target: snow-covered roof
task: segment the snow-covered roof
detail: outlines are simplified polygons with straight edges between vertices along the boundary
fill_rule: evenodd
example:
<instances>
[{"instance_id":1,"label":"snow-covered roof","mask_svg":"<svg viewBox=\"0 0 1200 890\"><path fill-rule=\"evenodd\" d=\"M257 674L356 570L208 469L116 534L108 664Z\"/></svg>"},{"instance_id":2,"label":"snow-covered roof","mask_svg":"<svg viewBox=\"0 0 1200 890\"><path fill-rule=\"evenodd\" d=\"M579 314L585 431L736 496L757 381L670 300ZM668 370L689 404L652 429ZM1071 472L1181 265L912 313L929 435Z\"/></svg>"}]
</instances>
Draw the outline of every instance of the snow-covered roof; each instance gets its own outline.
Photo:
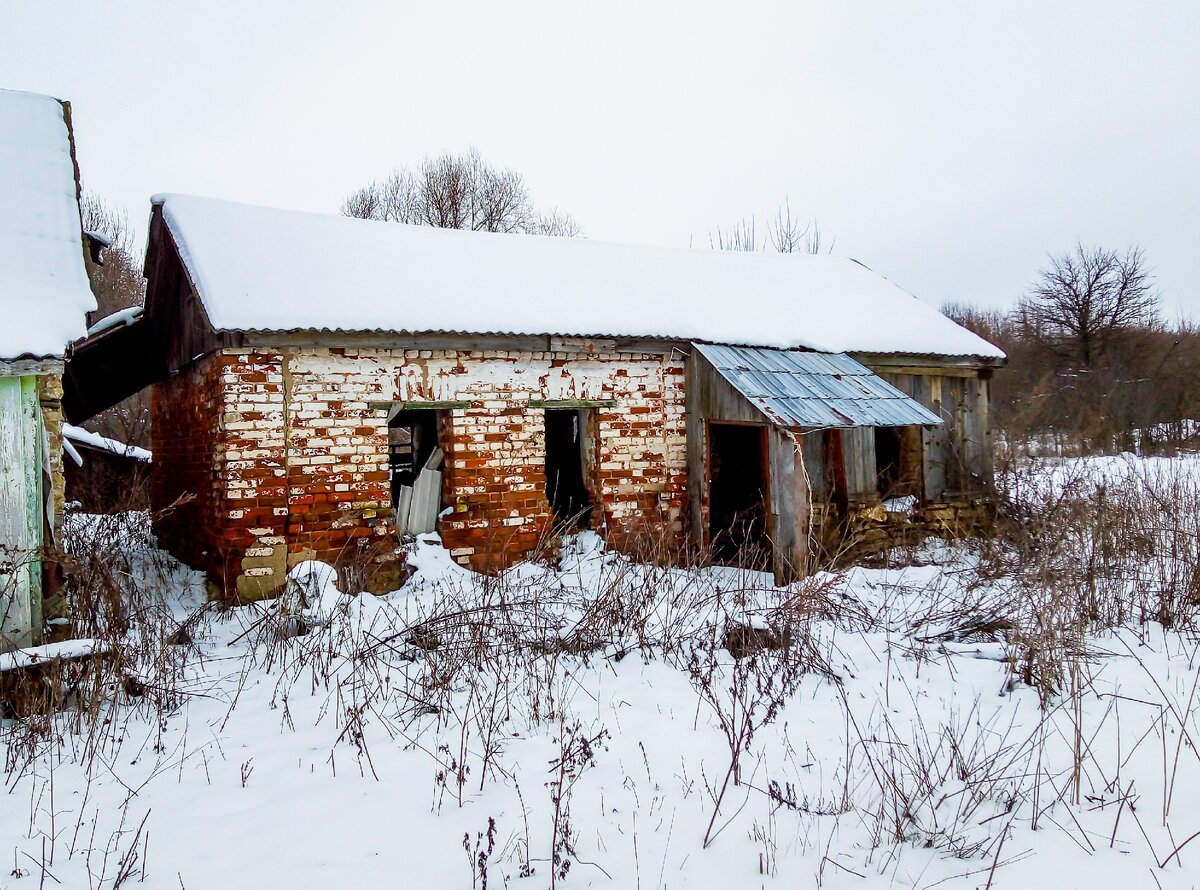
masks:
<instances>
[{"instance_id":1,"label":"snow-covered roof","mask_svg":"<svg viewBox=\"0 0 1200 890\"><path fill-rule=\"evenodd\" d=\"M86 334L86 313L96 308L85 268L80 215L71 139L62 103L52 97L0 89L0 321L0 359L61 357L68 343Z\"/></svg>"},{"instance_id":2,"label":"snow-covered roof","mask_svg":"<svg viewBox=\"0 0 1200 890\"><path fill-rule=\"evenodd\" d=\"M295 330L492 333L496 334L661 338L840 352L889 353L1004 358L998 349L860 263L839 257L629 246L582 239L467 232L272 209L192 196L162 195L154 197L214 327L219 330Z\"/></svg>"}]
</instances>

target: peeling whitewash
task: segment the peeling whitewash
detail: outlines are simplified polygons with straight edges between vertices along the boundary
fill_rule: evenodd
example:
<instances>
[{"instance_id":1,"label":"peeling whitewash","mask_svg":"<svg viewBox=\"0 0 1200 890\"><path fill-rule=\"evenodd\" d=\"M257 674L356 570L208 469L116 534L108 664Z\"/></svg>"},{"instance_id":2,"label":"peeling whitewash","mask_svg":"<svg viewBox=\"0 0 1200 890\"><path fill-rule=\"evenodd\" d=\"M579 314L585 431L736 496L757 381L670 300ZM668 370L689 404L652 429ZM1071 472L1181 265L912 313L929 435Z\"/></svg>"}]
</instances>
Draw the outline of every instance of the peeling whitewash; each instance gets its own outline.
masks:
<instances>
[{"instance_id":1,"label":"peeling whitewash","mask_svg":"<svg viewBox=\"0 0 1200 890\"><path fill-rule=\"evenodd\" d=\"M615 361L628 378L663 382L664 358L638 354L617 354L603 361L590 356L559 353L497 352L470 354L424 350L346 350L346 355L332 355L326 350L306 350L290 355L290 371L294 378L307 378L295 388L296 397L331 392L347 395L366 392L379 399L399 402L466 400L502 389L516 398L597 401L613 397Z\"/></svg>"}]
</instances>

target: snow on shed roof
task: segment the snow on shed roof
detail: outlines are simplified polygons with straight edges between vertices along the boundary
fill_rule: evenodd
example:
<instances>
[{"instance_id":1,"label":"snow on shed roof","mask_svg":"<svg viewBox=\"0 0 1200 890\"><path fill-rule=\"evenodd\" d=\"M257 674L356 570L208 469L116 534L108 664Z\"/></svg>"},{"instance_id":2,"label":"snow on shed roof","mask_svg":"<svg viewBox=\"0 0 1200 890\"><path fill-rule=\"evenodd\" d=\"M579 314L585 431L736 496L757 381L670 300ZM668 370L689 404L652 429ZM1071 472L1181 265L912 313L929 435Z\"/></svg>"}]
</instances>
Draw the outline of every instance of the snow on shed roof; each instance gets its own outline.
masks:
<instances>
[{"instance_id":1,"label":"snow on shed roof","mask_svg":"<svg viewBox=\"0 0 1200 890\"><path fill-rule=\"evenodd\" d=\"M0 89L0 360L24 357L61 357L68 343L86 334L86 313L96 308L85 268L75 168L69 129L62 102L49 96Z\"/></svg>"},{"instance_id":2,"label":"snow on shed roof","mask_svg":"<svg viewBox=\"0 0 1200 890\"><path fill-rule=\"evenodd\" d=\"M667 338L836 352L902 353L1003 359L1001 351L863 265L846 258L617 245L583 239L467 232L272 209L192 196L154 196L213 325L220 330L306 330L493 333L497 334Z\"/></svg>"}]
</instances>

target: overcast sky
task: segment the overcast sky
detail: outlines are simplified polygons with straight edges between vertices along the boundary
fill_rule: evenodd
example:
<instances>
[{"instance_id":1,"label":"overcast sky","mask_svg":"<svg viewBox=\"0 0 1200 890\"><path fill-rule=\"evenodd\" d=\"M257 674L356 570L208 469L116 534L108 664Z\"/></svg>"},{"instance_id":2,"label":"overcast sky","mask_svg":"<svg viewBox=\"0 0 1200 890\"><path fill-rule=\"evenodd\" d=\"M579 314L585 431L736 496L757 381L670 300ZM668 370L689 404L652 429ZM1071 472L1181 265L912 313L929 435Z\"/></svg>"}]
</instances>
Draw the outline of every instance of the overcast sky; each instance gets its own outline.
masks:
<instances>
[{"instance_id":1,"label":"overcast sky","mask_svg":"<svg viewBox=\"0 0 1200 890\"><path fill-rule=\"evenodd\" d=\"M0 86L49 93L72 101L84 186L125 207L141 231L153 192L176 191L331 213L353 188L430 154L476 146L487 160L522 171L538 205L570 211L592 239L672 245L707 244L709 231L754 213L764 221L784 198L836 239L835 252L859 259L934 305L948 299L1004 306L1017 297L1052 253L1082 242L1117 247L1142 244L1173 314L1181 307L1200 318L1200 3L1195 0L856 2L519 3L116 0L105 2L0 0Z\"/></svg>"}]
</instances>

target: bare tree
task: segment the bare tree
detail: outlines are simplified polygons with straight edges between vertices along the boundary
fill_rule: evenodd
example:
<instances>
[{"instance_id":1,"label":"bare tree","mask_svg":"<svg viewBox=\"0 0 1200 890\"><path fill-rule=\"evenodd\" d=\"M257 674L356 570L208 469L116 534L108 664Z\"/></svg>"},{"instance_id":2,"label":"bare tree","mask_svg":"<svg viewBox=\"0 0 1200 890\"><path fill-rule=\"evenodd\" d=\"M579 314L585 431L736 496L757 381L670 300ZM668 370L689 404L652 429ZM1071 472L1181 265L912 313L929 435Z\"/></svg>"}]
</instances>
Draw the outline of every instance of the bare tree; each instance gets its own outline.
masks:
<instances>
[{"instance_id":1,"label":"bare tree","mask_svg":"<svg viewBox=\"0 0 1200 890\"><path fill-rule=\"evenodd\" d=\"M119 310L142 305L145 298L145 285L134 237L126 211L107 203L94 193L88 192L82 197L81 212L85 231L102 236L110 245L103 250L100 264L87 260L89 279L99 308L88 317L91 324Z\"/></svg>"},{"instance_id":2,"label":"bare tree","mask_svg":"<svg viewBox=\"0 0 1200 890\"><path fill-rule=\"evenodd\" d=\"M427 158L414 169L398 168L387 177L358 189L345 199L340 209L343 216L437 227L482 231L572 236L580 235L580 226L570 215L556 209L544 214L535 210L522 176L514 170L494 167L482 159L476 149L463 154L445 153L435 158Z\"/></svg>"},{"instance_id":3,"label":"bare tree","mask_svg":"<svg viewBox=\"0 0 1200 890\"><path fill-rule=\"evenodd\" d=\"M1062 357L1088 370L1123 333L1139 328L1152 328L1158 321L1158 294L1140 248L1133 245L1123 253L1098 247L1090 248L1077 244L1073 251L1052 258L1018 308L1018 319L1026 337L1042 342Z\"/></svg>"},{"instance_id":4,"label":"bare tree","mask_svg":"<svg viewBox=\"0 0 1200 890\"><path fill-rule=\"evenodd\" d=\"M728 230L716 229L714 233L710 233L710 244L714 249L751 252L770 249L782 253L805 253L813 255L832 252L834 241L827 244L816 220L803 222L792 214L789 200L785 198L784 203L777 209L775 219L766 225L766 237L760 241L756 217L752 217L740 221Z\"/></svg>"}]
</instances>

